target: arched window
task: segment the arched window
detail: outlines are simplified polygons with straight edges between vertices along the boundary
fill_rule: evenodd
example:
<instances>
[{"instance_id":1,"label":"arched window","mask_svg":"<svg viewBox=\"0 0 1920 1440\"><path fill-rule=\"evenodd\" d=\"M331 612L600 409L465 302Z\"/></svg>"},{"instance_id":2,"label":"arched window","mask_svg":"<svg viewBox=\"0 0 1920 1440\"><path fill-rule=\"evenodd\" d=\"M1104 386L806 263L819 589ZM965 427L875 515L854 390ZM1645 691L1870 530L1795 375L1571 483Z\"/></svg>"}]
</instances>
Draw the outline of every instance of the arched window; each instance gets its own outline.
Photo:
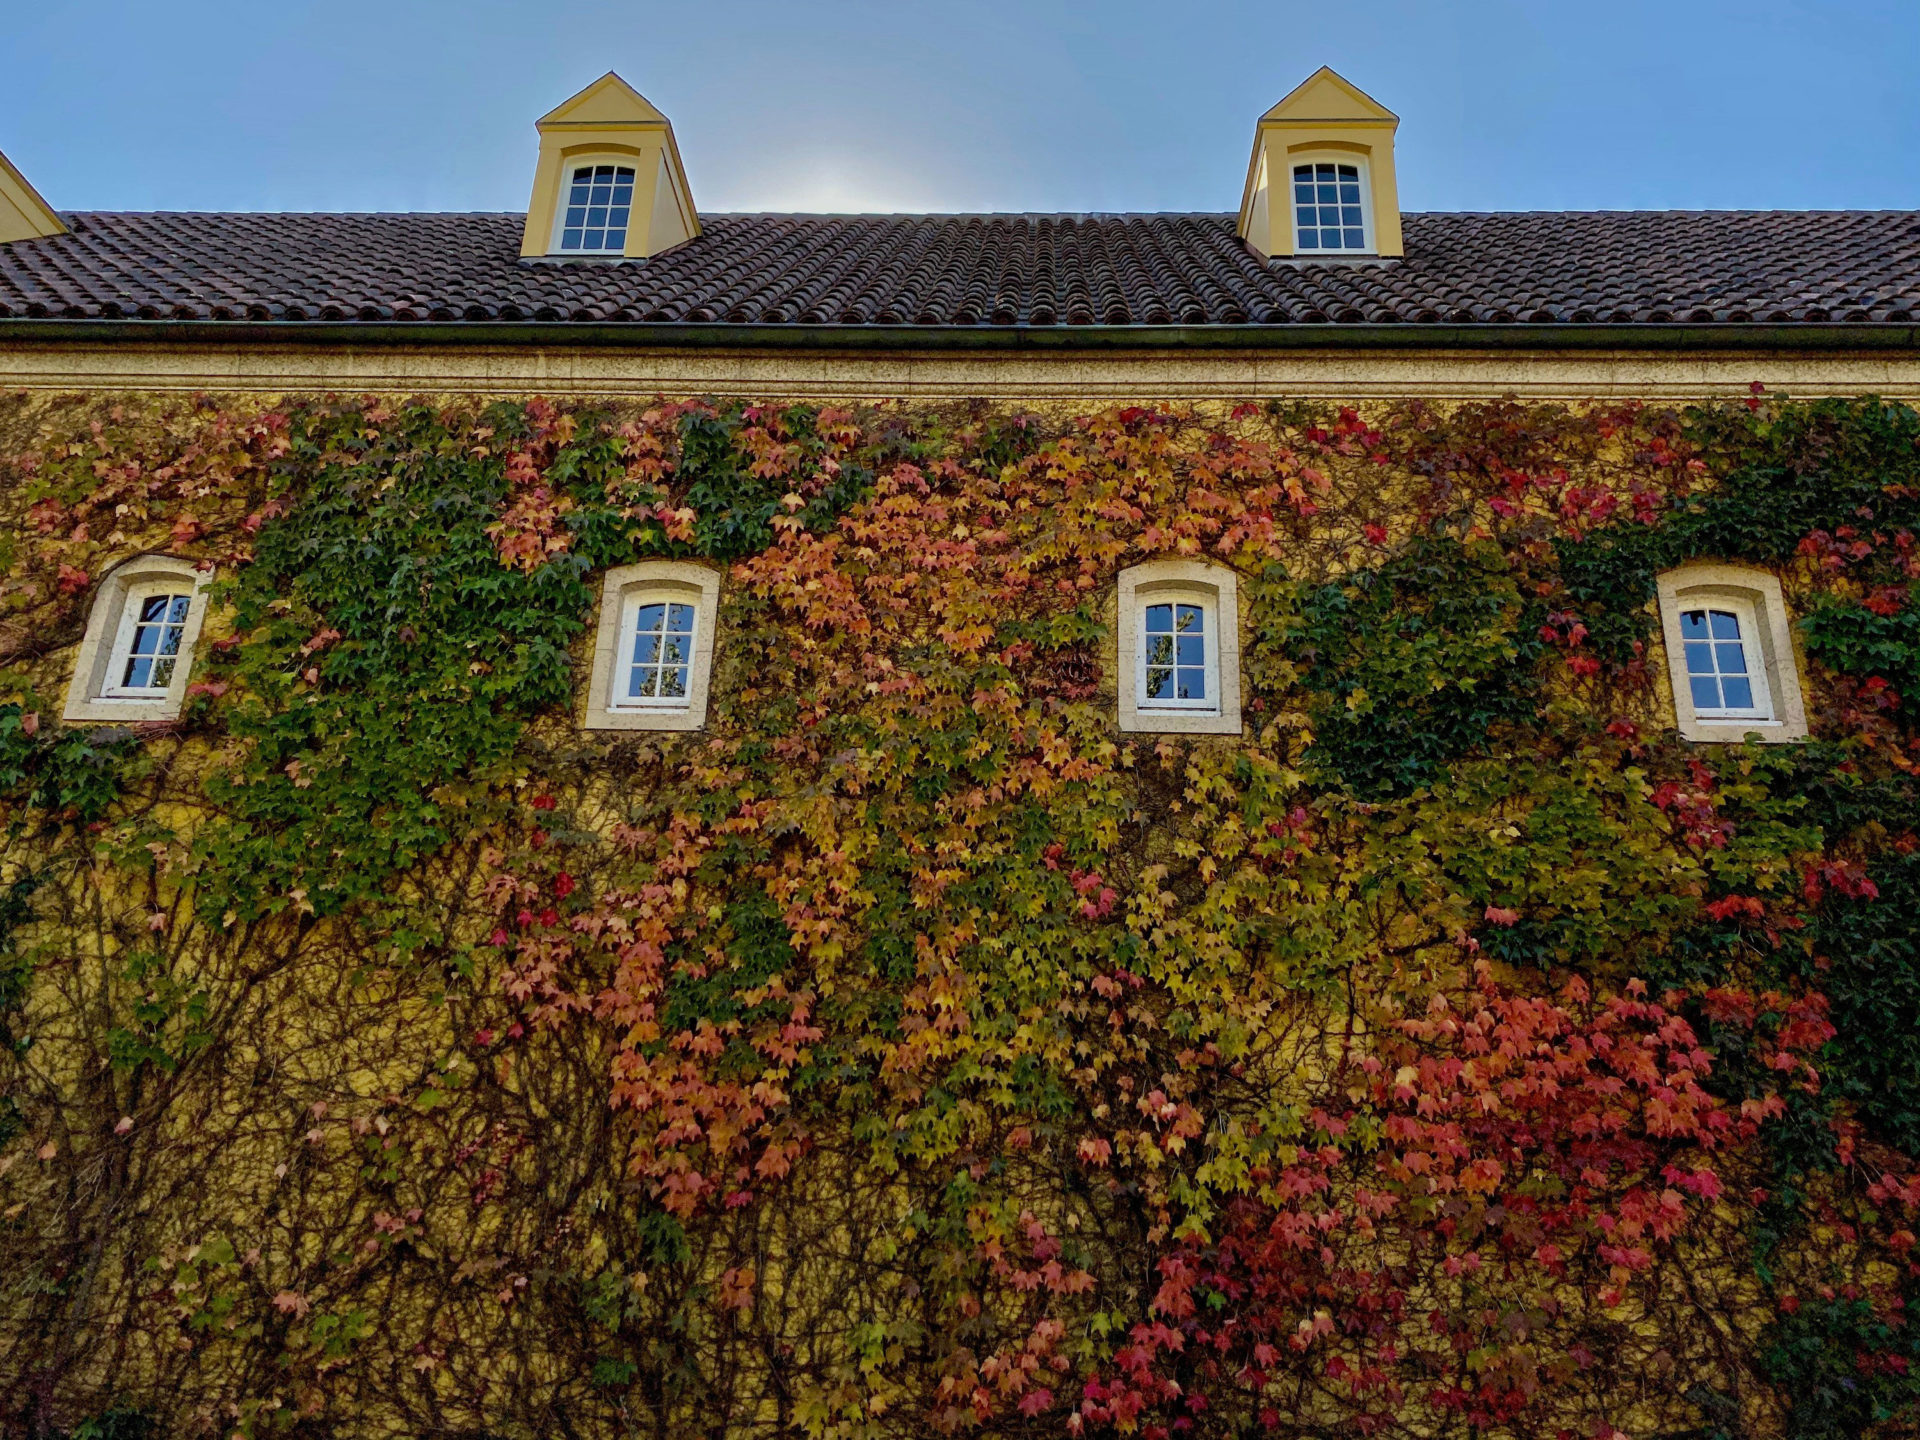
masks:
<instances>
[{"instance_id":1,"label":"arched window","mask_svg":"<svg viewBox=\"0 0 1920 1440\"><path fill-rule=\"evenodd\" d=\"M660 561L615 568L605 578L585 725L590 729L692 730L705 724L717 617L719 578L718 571L690 562Z\"/></svg>"},{"instance_id":2,"label":"arched window","mask_svg":"<svg viewBox=\"0 0 1920 1440\"><path fill-rule=\"evenodd\" d=\"M1297 253L1367 252L1369 248L1363 169L1359 162L1311 161L1293 165L1293 187L1295 222L1295 248Z\"/></svg>"},{"instance_id":3,"label":"arched window","mask_svg":"<svg viewBox=\"0 0 1920 1440\"><path fill-rule=\"evenodd\" d=\"M625 249L635 186L634 168L609 162L580 163L571 169L560 217L558 251L588 254L621 254Z\"/></svg>"},{"instance_id":4,"label":"arched window","mask_svg":"<svg viewBox=\"0 0 1920 1440\"><path fill-rule=\"evenodd\" d=\"M1778 579L1768 572L1737 566L1695 563L1657 577L1658 599L1678 727L1683 738L1711 742L1739 741L1751 734L1767 741L1798 739L1807 733L1790 625Z\"/></svg>"},{"instance_id":5,"label":"arched window","mask_svg":"<svg viewBox=\"0 0 1920 1440\"><path fill-rule=\"evenodd\" d=\"M64 716L71 721L144 721L175 718L182 708L195 643L206 611L204 589L210 577L189 561L163 556L142 556L122 563L107 574L96 594L70 686Z\"/></svg>"},{"instance_id":6,"label":"arched window","mask_svg":"<svg viewBox=\"0 0 1920 1440\"><path fill-rule=\"evenodd\" d=\"M1162 560L1147 562L1120 572L1116 606L1119 721L1122 731L1153 733L1240 733L1239 643L1236 575L1229 568L1198 561Z\"/></svg>"}]
</instances>

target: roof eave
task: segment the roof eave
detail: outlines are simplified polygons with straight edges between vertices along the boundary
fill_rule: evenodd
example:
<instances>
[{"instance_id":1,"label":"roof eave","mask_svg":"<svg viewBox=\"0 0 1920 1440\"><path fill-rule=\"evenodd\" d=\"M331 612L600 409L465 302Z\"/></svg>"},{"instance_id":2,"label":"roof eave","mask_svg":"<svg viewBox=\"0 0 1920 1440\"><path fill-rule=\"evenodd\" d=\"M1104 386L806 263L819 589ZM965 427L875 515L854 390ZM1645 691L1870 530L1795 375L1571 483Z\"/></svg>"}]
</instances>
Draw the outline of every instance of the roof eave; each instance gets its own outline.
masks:
<instances>
[{"instance_id":1,"label":"roof eave","mask_svg":"<svg viewBox=\"0 0 1920 1440\"><path fill-rule=\"evenodd\" d=\"M1195 349L1256 351L1313 349L1908 351L1920 349L1920 323L1848 322L1844 323L1444 324L1045 325L969 326L746 324L662 322L344 321L224 321L0 318L0 345L107 343L225 346L646 348L877 351Z\"/></svg>"}]
</instances>

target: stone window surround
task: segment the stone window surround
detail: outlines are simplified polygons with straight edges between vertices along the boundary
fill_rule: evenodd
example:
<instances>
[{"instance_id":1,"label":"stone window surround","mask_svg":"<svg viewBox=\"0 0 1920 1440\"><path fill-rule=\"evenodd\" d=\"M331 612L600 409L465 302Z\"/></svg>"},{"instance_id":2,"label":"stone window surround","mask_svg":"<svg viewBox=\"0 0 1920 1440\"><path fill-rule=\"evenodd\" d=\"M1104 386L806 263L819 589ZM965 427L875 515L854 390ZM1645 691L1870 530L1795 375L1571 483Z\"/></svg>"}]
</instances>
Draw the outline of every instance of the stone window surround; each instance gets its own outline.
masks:
<instances>
[{"instance_id":1,"label":"stone window surround","mask_svg":"<svg viewBox=\"0 0 1920 1440\"><path fill-rule=\"evenodd\" d=\"M1678 730L1684 739L1700 743L1741 743L1750 733L1765 743L1783 743L1804 739L1808 732L1798 663L1790 620L1778 577L1760 568L1702 561L1662 573L1656 579L1658 607ZM1717 599L1745 602L1756 618L1754 645L1760 655L1774 718L1768 721L1745 719L1700 719L1694 711L1680 628L1680 612Z\"/></svg>"},{"instance_id":2,"label":"stone window surround","mask_svg":"<svg viewBox=\"0 0 1920 1440\"><path fill-rule=\"evenodd\" d=\"M1111 618L1118 648L1115 681L1120 731L1130 733L1199 734L1240 734L1242 729L1240 665L1241 635L1236 573L1227 566L1199 560L1162 559L1147 561L1120 571ZM1149 602L1184 593L1211 601L1216 619L1219 708L1213 711L1144 708L1138 704L1142 611Z\"/></svg>"},{"instance_id":3,"label":"stone window surround","mask_svg":"<svg viewBox=\"0 0 1920 1440\"><path fill-rule=\"evenodd\" d=\"M213 578L211 572L199 569L194 562L165 555L144 555L125 560L105 574L95 594L69 686L62 720L72 723L135 723L177 719L184 705L197 642L207 611L207 588ZM131 588L146 581L176 581L189 586L192 596L181 638L179 657L168 689L159 697L107 697L103 695Z\"/></svg>"},{"instance_id":4,"label":"stone window surround","mask_svg":"<svg viewBox=\"0 0 1920 1440\"><path fill-rule=\"evenodd\" d=\"M721 577L718 569L687 561L650 561L609 569L603 577L599 617L592 657L591 678L582 723L587 730L692 731L705 726L709 699ZM618 662L617 654L627 603L639 593L694 604L696 612L693 654L688 680L688 697L686 706L616 706L612 700Z\"/></svg>"}]
</instances>

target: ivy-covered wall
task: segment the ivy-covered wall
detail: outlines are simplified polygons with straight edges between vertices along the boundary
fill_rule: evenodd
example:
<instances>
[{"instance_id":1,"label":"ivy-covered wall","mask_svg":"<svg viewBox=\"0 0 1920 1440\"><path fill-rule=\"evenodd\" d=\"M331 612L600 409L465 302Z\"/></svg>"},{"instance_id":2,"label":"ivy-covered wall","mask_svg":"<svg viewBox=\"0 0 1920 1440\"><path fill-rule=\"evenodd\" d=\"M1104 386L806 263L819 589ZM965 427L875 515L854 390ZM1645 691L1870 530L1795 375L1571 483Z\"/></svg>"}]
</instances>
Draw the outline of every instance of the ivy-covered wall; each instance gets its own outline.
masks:
<instances>
[{"instance_id":1,"label":"ivy-covered wall","mask_svg":"<svg viewBox=\"0 0 1920 1440\"><path fill-rule=\"evenodd\" d=\"M1920 693L1920 414L1871 401L1800 404L1760 393L1744 406L1134 407L1076 419L980 407L786 408L692 401L593 409L538 402L0 399L0 1430L28 1436L1241 1436L1894 1436L1920 1424L1920 1337L1909 1322L1920 1143L1920 753L1909 696ZM1798 746L1687 746L1674 736L1651 598L1661 570L1708 557L1774 570L1797 620L1813 738ZM1170 554L1233 565L1247 627L1244 738L1121 736L1104 655L1116 572ZM710 725L696 735L588 734L575 724L601 570L656 555L726 567ZM129 732L59 724L64 685L99 576L141 551L205 560L219 577L184 716Z\"/></svg>"}]
</instances>

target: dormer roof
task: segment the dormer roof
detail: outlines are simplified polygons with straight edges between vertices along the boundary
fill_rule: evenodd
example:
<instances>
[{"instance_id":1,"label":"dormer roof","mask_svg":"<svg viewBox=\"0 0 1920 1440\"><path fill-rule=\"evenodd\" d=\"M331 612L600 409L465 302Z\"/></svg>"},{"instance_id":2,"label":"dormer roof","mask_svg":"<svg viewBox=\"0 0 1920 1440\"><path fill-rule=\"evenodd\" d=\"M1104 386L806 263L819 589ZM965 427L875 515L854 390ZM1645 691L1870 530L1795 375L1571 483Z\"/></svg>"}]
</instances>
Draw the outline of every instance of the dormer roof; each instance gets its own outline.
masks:
<instances>
[{"instance_id":1,"label":"dormer roof","mask_svg":"<svg viewBox=\"0 0 1920 1440\"><path fill-rule=\"evenodd\" d=\"M67 226L4 154L0 152L0 243L65 234Z\"/></svg>"}]
</instances>

